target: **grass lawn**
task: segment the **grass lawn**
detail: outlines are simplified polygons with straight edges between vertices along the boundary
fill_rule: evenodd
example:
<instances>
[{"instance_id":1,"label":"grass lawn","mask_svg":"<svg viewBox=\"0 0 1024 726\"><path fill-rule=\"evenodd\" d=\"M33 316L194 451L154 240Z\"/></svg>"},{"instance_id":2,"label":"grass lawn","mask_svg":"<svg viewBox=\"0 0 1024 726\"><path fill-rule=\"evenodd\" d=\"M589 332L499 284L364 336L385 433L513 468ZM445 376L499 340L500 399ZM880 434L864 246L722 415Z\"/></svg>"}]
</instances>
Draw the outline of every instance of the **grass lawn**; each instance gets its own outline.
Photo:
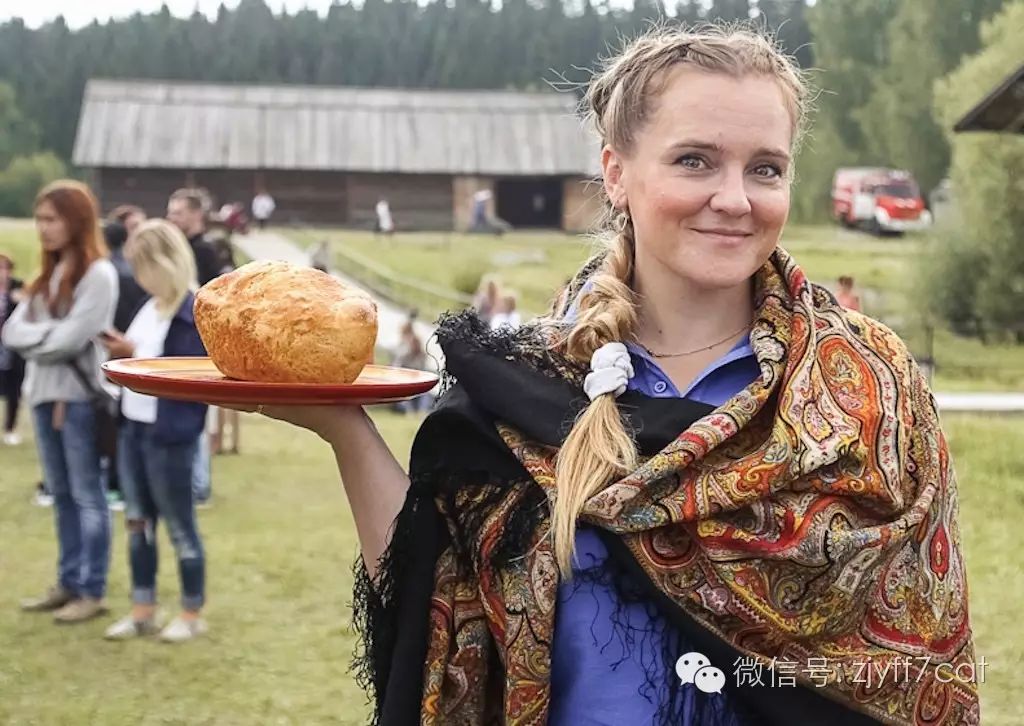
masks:
<instances>
[{"instance_id":1,"label":"grass lawn","mask_svg":"<svg viewBox=\"0 0 1024 726\"><path fill-rule=\"evenodd\" d=\"M518 232L499 237L484 235L449 233L415 233L397 234L390 239L354 230L281 230L301 244L307 245L326 236L332 243L375 260L403 276L428 281L446 288L458 288L459 279L468 274L479 271L497 271L505 284L521 293L521 307L534 314L544 311L554 292L597 247L589 238L549 232ZM868 296L874 303L881 304L879 298L897 294L906 283L914 258L919 252L919 241L912 237L879 239L837 228L822 226L794 226L787 229L782 242L795 256L813 280L830 285L841 274L852 274L861 286L878 294Z\"/></svg>"},{"instance_id":2,"label":"grass lawn","mask_svg":"<svg viewBox=\"0 0 1024 726\"><path fill-rule=\"evenodd\" d=\"M9 257L14 261L15 267L14 276L24 279L30 278L39 269L39 245L33 222L31 220L0 218L0 253Z\"/></svg>"},{"instance_id":3,"label":"grass lawn","mask_svg":"<svg viewBox=\"0 0 1024 726\"><path fill-rule=\"evenodd\" d=\"M268 421L245 417L243 456L214 459L215 506L199 514L209 558L209 619L213 630L207 639L176 647L150 642L106 643L100 637L110 618L79 626L57 627L44 615L21 614L17 609L18 598L45 587L53 577L55 549L51 512L30 505L31 486L39 474L31 442L17 449L0 449L0 505L4 514L0 535L0 639L6 655L0 661L0 724L51 726L67 724L140 725L363 724L367 715L363 695L346 672L354 640L349 630L350 568L357 547L353 524L328 451L314 436ZM1024 455L1019 418L957 416L945 421L960 477L961 527L970 578L972 617L978 652L989 664L982 694L986 725L1019 724L1017 676L1024 667L1024 623L1017 612L1024 597L1024 583L1017 540L1019 522L1024 518ZM117 615L127 607L128 589L125 538L118 514L115 529L109 601ZM417 420L380 412L375 419L401 461L405 461ZM160 587L167 610L173 609L178 590L171 548L162 534Z\"/></svg>"},{"instance_id":4,"label":"grass lawn","mask_svg":"<svg viewBox=\"0 0 1024 726\"><path fill-rule=\"evenodd\" d=\"M351 565L357 550L356 534L329 449L313 435L248 415L243 421L243 456L214 458L214 507L199 514L208 557L209 638L179 648L150 641L107 643L100 636L113 617L127 612L129 588L126 543L121 515L116 515L108 602L112 616L82 626L56 627L45 614L23 614L16 608L20 597L42 591L54 578L55 544L51 511L30 505L31 490L39 472L32 442L15 449L0 449L0 506L4 513L0 536L0 639L4 652L0 667L0 724L135 726L139 724L223 725L282 724L365 724L365 697L347 673L354 640L350 630ZM173 614L179 592L172 548L161 529L160 589L166 611ZM383 412L377 422L403 462L417 421Z\"/></svg>"}]
</instances>

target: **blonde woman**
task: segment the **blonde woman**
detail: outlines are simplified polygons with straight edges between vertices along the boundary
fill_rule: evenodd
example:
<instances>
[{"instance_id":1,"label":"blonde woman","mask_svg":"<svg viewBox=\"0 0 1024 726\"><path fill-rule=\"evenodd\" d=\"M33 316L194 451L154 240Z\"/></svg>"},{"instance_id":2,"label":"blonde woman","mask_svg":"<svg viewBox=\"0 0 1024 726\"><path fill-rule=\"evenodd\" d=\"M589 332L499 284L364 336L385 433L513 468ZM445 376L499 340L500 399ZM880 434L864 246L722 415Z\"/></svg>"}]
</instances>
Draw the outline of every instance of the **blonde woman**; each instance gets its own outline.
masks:
<instances>
[{"instance_id":1,"label":"blonde woman","mask_svg":"<svg viewBox=\"0 0 1024 726\"><path fill-rule=\"evenodd\" d=\"M181 599L182 613L159 632L161 640L182 643L206 632L207 626L200 613L205 600L205 554L197 526L191 481L195 452L204 429L205 405L161 400L124 390L121 403L124 420L118 445L119 473L126 505L125 518L128 531L132 594L132 613L107 628L106 638L120 640L156 633L157 522L163 519L177 555L182 592ZM126 254L139 284L152 297L140 308L123 336L111 331L102 338L112 357L196 356L206 354L193 320L193 293L197 286L195 260L186 238L174 225L162 219L144 222L129 241Z\"/></svg>"},{"instance_id":2,"label":"blonde woman","mask_svg":"<svg viewBox=\"0 0 1024 726\"><path fill-rule=\"evenodd\" d=\"M376 693L377 719L383 724L790 724L978 724L977 687L970 680L944 677L974 660L957 518L956 484L932 399L905 345L885 326L841 307L825 289L811 284L779 243L789 210L794 150L804 122L807 92L799 70L766 39L750 32L655 30L626 45L591 81L583 105L601 141L604 190L608 201L607 249L579 270L559 310L518 330L493 331L471 311L442 320L437 335L454 383L418 431L407 476L360 408L257 408L265 414L312 429L333 446L363 548L355 601L364 640L363 676Z\"/></svg>"},{"instance_id":3,"label":"blonde woman","mask_svg":"<svg viewBox=\"0 0 1024 726\"><path fill-rule=\"evenodd\" d=\"M501 292L501 281L497 275L488 273L482 277L473 298L472 307L483 321L489 321L497 310Z\"/></svg>"}]
</instances>

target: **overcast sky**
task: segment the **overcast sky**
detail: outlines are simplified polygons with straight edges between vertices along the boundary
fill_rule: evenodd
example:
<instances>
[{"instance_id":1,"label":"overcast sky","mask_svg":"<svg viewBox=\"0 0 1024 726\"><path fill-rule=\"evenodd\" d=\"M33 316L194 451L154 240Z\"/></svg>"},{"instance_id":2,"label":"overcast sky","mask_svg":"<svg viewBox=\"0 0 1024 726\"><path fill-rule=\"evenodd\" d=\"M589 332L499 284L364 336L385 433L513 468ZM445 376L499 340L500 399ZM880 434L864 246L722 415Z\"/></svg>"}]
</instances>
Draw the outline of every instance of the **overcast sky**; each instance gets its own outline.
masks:
<instances>
[{"instance_id":1,"label":"overcast sky","mask_svg":"<svg viewBox=\"0 0 1024 726\"><path fill-rule=\"evenodd\" d=\"M72 28L79 28L97 19L104 22L112 18L125 18L136 12L150 13L158 10L165 3L174 15L186 18L197 8L211 18L215 18L217 9L222 2L229 8L236 8L240 0L0 0L0 23L16 17L23 19L29 27L35 28L61 14ZM291 13L310 7L324 15L334 0L263 0L276 12L287 10ZM633 0L612 0L613 7L631 7ZM807 0L810 5L815 4L815 0Z\"/></svg>"},{"instance_id":2,"label":"overcast sky","mask_svg":"<svg viewBox=\"0 0 1024 726\"><path fill-rule=\"evenodd\" d=\"M88 24L94 19L105 21L111 18L127 17L137 11L148 13L158 10L165 3L175 15L186 17L197 8L213 18L222 0L0 0L0 22L19 16L32 28L63 14L69 26L77 28ZM292 12L307 7L325 12L333 0L264 0L277 12L285 8ZM230 8L237 7L239 0L223 0L225 5Z\"/></svg>"}]
</instances>

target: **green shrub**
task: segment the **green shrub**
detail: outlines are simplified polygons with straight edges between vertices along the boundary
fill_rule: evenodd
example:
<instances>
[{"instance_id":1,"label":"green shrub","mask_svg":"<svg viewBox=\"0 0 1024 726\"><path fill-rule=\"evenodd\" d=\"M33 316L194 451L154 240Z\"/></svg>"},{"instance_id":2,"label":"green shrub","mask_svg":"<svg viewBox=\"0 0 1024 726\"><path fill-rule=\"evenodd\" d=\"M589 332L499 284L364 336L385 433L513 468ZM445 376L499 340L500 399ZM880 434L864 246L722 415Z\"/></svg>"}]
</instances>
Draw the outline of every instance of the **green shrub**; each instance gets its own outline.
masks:
<instances>
[{"instance_id":1,"label":"green shrub","mask_svg":"<svg viewBox=\"0 0 1024 726\"><path fill-rule=\"evenodd\" d=\"M942 247L932 283L946 289L936 291L944 302L940 309L952 328L962 324L963 310L969 309L995 337L1021 339L1024 333L1020 310L1024 310L1024 246L1021 232L1024 228L1024 140L1015 134L975 133L951 134L953 155L951 175L956 202L962 219L961 241L956 245ZM956 121L1020 65L1019 39L1024 33L1024 0L1008 3L1003 12L982 26L983 49L936 85L936 110L946 128L952 128Z\"/></svg>"},{"instance_id":2,"label":"green shrub","mask_svg":"<svg viewBox=\"0 0 1024 726\"><path fill-rule=\"evenodd\" d=\"M467 295L473 295L477 290L483 277L487 271L487 265L481 260L469 260L462 265L454 274L452 278L452 287L456 290Z\"/></svg>"},{"instance_id":3,"label":"green shrub","mask_svg":"<svg viewBox=\"0 0 1024 726\"><path fill-rule=\"evenodd\" d=\"M26 156L16 157L0 174L0 216L12 216L23 217L32 215L33 202L39 190L48 183L67 175L67 170L63 162L51 152L44 152Z\"/></svg>"}]
</instances>

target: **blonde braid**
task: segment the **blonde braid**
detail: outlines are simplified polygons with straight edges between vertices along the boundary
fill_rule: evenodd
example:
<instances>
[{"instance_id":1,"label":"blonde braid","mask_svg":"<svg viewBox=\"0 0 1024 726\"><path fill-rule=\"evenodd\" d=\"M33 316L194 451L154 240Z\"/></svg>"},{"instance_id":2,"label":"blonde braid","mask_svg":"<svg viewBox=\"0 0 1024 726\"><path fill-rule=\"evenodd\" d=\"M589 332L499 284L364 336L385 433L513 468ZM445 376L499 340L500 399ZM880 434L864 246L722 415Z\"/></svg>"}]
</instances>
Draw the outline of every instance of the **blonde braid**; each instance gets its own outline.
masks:
<instances>
[{"instance_id":1,"label":"blonde braid","mask_svg":"<svg viewBox=\"0 0 1024 726\"><path fill-rule=\"evenodd\" d=\"M582 412L560 450L556 465L557 494L552 515L552 530L556 560L563 577L570 579L577 519L587 500L609 481L635 468L637 457L636 446L621 417L613 394L599 396ZM608 342L629 340L636 325L635 296L631 288L635 245L632 221L625 213L619 215L620 232L611 240L607 256L599 269L590 279L590 287L577 303L577 319L565 342L565 353L576 359L588 361L595 351Z\"/></svg>"}]
</instances>

